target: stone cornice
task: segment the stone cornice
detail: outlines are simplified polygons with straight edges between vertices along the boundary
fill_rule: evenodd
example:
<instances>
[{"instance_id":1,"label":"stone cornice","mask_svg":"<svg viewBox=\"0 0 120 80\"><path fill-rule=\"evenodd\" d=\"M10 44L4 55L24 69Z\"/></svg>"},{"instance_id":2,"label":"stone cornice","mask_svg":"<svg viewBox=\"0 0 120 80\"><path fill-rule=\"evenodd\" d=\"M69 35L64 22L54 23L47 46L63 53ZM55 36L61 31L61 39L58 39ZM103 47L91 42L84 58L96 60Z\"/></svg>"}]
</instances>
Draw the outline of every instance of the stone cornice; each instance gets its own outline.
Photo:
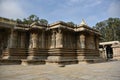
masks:
<instances>
[{"instance_id":1,"label":"stone cornice","mask_svg":"<svg viewBox=\"0 0 120 80\"><path fill-rule=\"evenodd\" d=\"M80 25L77 27L76 27L69 25L66 23L62 21L58 21L49 25L42 25L38 23L34 22L30 25L26 24L21 24L15 23L17 22L6 18L4 18L0 17L0 26L2 23L7 24L13 25L14 29L17 30L25 30L38 29L48 30L58 28L62 28L67 30L71 30L75 32L79 32L83 31L81 32L85 31L96 34L96 35L100 35L99 31L96 30L89 27L90 26L84 25Z\"/></svg>"},{"instance_id":2,"label":"stone cornice","mask_svg":"<svg viewBox=\"0 0 120 80\"><path fill-rule=\"evenodd\" d=\"M57 21L57 22L50 24L49 27L53 27L53 26L61 24L59 25L63 25L67 27L74 28L74 26L71 26L66 23L62 21Z\"/></svg>"}]
</instances>

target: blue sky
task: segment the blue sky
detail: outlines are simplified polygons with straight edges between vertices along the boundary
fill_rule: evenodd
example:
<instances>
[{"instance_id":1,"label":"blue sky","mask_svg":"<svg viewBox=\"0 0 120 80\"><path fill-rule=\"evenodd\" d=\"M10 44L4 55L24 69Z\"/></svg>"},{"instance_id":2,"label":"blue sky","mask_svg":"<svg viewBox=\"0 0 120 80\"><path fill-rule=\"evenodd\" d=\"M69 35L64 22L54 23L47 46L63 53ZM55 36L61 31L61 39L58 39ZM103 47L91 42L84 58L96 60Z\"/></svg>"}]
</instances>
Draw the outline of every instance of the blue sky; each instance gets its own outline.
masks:
<instances>
[{"instance_id":1,"label":"blue sky","mask_svg":"<svg viewBox=\"0 0 120 80\"><path fill-rule=\"evenodd\" d=\"M39 18L46 19L51 23L58 21L63 21L68 22L72 21L77 24L80 24L82 19L84 19L89 26L94 26L97 22L102 21L109 18L110 17L119 17L120 19L120 0L0 0L0 16L3 17L16 19L17 18L21 18L21 19L25 17L25 18L32 14L34 14L38 16Z\"/></svg>"}]
</instances>

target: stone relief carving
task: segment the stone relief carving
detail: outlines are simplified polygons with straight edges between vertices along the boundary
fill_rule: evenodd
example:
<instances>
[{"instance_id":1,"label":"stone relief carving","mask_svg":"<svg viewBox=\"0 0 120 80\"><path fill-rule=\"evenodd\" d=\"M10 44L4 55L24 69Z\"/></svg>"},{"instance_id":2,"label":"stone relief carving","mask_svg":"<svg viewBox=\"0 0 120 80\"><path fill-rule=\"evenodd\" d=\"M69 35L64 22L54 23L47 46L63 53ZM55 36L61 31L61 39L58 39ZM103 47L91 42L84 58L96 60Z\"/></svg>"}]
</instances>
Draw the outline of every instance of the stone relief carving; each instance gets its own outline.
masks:
<instances>
[{"instance_id":1,"label":"stone relief carving","mask_svg":"<svg viewBox=\"0 0 120 80\"><path fill-rule=\"evenodd\" d=\"M59 29L56 35L56 47L62 47L62 34L60 29Z\"/></svg>"},{"instance_id":2,"label":"stone relief carving","mask_svg":"<svg viewBox=\"0 0 120 80\"><path fill-rule=\"evenodd\" d=\"M30 44L29 48L37 48L37 34L33 33L32 35L31 33L30 39L31 37Z\"/></svg>"},{"instance_id":3,"label":"stone relief carving","mask_svg":"<svg viewBox=\"0 0 120 80\"><path fill-rule=\"evenodd\" d=\"M53 30L52 37L51 37L52 39L51 42L52 40L51 44L51 48L55 48L56 46L56 32L54 31Z\"/></svg>"},{"instance_id":4,"label":"stone relief carving","mask_svg":"<svg viewBox=\"0 0 120 80\"><path fill-rule=\"evenodd\" d=\"M80 35L80 42L81 48L85 48L85 37L82 33L82 35Z\"/></svg>"}]
</instances>

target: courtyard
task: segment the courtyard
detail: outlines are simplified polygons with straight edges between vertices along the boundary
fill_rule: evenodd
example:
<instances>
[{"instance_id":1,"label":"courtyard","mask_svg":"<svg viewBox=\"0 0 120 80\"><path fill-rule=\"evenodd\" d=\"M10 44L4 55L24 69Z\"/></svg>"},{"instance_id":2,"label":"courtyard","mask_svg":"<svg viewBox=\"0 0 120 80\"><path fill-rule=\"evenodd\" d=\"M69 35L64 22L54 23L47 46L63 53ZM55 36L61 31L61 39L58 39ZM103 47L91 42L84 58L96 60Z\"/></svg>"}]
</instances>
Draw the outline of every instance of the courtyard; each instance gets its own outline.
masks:
<instances>
[{"instance_id":1,"label":"courtyard","mask_svg":"<svg viewBox=\"0 0 120 80\"><path fill-rule=\"evenodd\" d=\"M98 63L89 64L81 62L80 64L68 65L64 67L60 67L53 64L39 65L31 65L27 66L19 65L0 65L0 80L120 80L120 61L108 61L110 62Z\"/></svg>"}]
</instances>

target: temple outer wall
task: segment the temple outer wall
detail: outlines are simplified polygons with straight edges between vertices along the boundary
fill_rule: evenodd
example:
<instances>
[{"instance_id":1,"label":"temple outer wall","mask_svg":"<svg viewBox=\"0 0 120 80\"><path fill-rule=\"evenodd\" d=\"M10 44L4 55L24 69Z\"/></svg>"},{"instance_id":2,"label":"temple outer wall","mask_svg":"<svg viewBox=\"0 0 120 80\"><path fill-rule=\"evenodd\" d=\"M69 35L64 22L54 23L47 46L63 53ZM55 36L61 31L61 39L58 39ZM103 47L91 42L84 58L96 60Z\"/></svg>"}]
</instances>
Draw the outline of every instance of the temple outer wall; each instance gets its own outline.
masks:
<instances>
[{"instance_id":1,"label":"temple outer wall","mask_svg":"<svg viewBox=\"0 0 120 80\"><path fill-rule=\"evenodd\" d=\"M21 26L17 24L16 25L15 27L11 28L10 37L9 39L8 37L8 43L6 48L7 49L2 51L3 53L2 60L15 60L22 61L22 64L26 63L33 63L33 64L37 62L38 64L40 61L40 64L43 63L47 62L48 63L69 64L77 63L83 61L94 61L98 59L99 60L98 46L99 32L95 31L95 30L90 28L86 25L80 25L80 26L76 28L67 24L63 22L60 22L47 26L40 25L36 24L28 26L25 25ZM4 27L0 29L4 29Z\"/></svg>"}]
</instances>

